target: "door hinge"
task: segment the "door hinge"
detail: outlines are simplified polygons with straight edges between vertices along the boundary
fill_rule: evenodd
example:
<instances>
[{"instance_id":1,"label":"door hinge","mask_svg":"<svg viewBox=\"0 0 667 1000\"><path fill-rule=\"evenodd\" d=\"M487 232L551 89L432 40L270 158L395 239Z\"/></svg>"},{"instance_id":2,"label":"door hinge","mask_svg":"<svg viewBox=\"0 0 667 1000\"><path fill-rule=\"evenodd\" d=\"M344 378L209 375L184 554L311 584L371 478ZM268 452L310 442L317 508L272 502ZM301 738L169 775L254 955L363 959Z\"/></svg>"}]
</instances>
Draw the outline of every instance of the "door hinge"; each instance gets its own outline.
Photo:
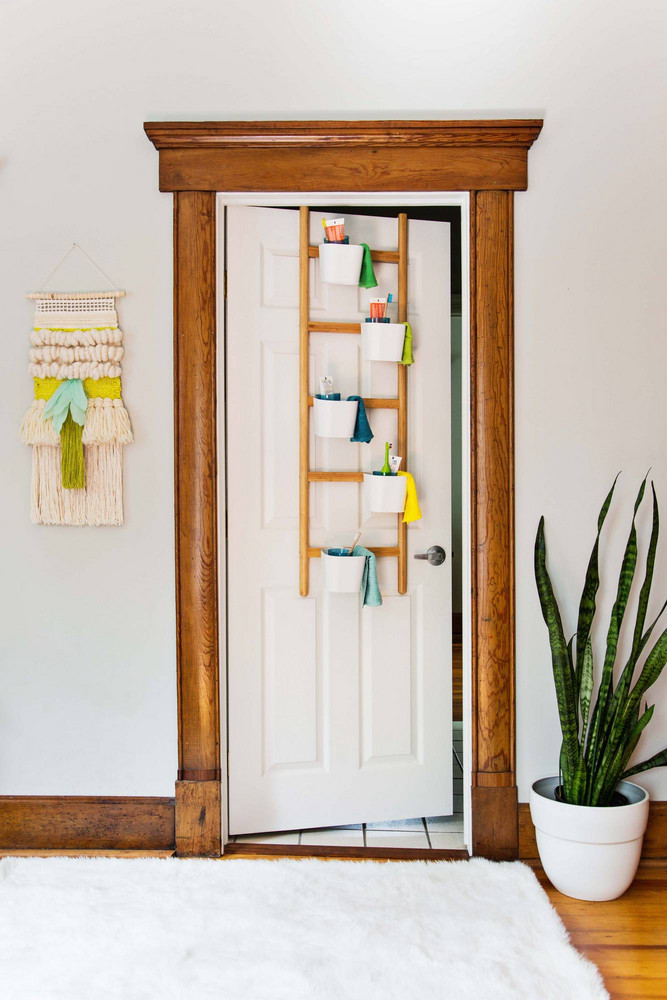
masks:
<instances>
[{"instance_id":1,"label":"door hinge","mask_svg":"<svg viewBox=\"0 0 667 1000\"><path fill-rule=\"evenodd\" d=\"M228 274L227 269L224 270L223 289L223 296L226 301L228 294Z\"/></svg>"}]
</instances>

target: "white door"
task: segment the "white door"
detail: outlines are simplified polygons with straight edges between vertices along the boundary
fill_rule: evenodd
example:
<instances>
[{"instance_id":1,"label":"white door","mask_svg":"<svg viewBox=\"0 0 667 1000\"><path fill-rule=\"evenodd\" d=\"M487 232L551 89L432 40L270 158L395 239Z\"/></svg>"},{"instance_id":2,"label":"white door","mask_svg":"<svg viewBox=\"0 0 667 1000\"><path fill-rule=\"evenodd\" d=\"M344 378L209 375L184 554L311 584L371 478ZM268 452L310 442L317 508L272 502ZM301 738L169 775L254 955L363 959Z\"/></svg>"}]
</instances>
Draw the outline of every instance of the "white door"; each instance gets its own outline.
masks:
<instances>
[{"instance_id":1,"label":"white door","mask_svg":"<svg viewBox=\"0 0 667 1000\"><path fill-rule=\"evenodd\" d=\"M449 224L438 222L408 221L408 316L413 328L415 362L408 371L409 469L415 477L423 519L408 526L408 594L397 595L397 558L378 558L381 608L361 608L358 594L324 594L319 559L310 559L310 596L299 597L298 533L299 423L298 376L298 210L234 207L227 211L227 406L229 831L233 835L452 813L451 689L450 428L450 297ZM360 483L311 483L310 546L351 544L359 526L366 547L396 545L397 515L364 511ZM316 393L319 375L330 374L343 395L397 397L397 364L361 361L359 336L319 332L310 336L310 392ZM397 444L396 410L368 410L374 438L370 445L317 438L310 432L311 469L371 471L382 467L385 440ZM397 265L376 263L377 290L321 284L318 260L310 260L311 320L364 321L369 297L397 291ZM397 249L397 220L346 215L346 229L354 243L364 241L376 249ZM412 556L440 544L449 556L439 568ZM311 213L311 243L322 242L321 213Z\"/></svg>"}]
</instances>

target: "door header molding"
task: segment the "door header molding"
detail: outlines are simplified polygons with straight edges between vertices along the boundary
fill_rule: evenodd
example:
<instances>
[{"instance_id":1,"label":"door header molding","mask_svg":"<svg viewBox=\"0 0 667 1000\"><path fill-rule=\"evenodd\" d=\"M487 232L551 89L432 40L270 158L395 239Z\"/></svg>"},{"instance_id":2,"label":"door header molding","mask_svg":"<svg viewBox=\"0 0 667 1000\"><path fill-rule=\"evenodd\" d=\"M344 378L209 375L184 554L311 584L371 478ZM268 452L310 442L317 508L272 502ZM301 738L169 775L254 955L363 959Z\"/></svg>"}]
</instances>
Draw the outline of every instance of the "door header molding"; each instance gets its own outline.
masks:
<instances>
[{"instance_id":1,"label":"door header molding","mask_svg":"<svg viewBox=\"0 0 667 1000\"><path fill-rule=\"evenodd\" d=\"M231 148L239 145L273 147L395 146L399 145L445 147L516 146L528 149L539 135L543 120L500 119L496 120L385 120L330 121L250 121L186 122L145 122L144 127L149 139L158 150L169 148Z\"/></svg>"},{"instance_id":2,"label":"door header molding","mask_svg":"<svg viewBox=\"0 0 667 1000\"><path fill-rule=\"evenodd\" d=\"M485 190L489 189L524 190L527 186L527 151L542 130L542 120L501 119L497 120L418 120L356 121L150 122L143 124L147 136L160 153L159 184L161 191L318 191Z\"/></svg>"}]
</instances>

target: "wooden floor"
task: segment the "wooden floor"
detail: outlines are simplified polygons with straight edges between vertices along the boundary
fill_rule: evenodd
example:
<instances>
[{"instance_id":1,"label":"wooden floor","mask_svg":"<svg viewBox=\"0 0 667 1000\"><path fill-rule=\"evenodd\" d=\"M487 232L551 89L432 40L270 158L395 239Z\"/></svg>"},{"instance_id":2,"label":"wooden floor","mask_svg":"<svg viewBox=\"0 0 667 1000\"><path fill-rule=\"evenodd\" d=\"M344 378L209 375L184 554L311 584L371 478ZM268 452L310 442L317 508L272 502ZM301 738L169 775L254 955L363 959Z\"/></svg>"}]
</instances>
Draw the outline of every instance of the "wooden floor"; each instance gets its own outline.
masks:
<instances>
[{"instance_id":1,"label":"wooden floor","mask_svg":"<svg viewBox=\"0 0 667 1000\"><path fill-rule=\"evenodd\" d=\"M644 862L633 885L620 899L604 903L586 903L561 895L550 884L540 867L536 867L536 874L568 930L575 947L598 966L613 1000L667 998L667 862Z\"/></svg>"},{"instance_id":2,"label":"wooden floor","mask_svg":"<svg viewBox=\"0 0 667 1000\"><path fill-rule=\"evenodd\" d=\"M605 903L586 903L561 895L550 885L539 864L531 865L569 932L574 946L598 966L613 1000L642 1000L667 999L667 860L642 863L634 884L621 899ZM2 851L1 857L16 856L69 856L160 857L168 856L168 852L131 851L23 851ZM244 856L253 856L250 848Z\"/></svg>"}]
</instances>

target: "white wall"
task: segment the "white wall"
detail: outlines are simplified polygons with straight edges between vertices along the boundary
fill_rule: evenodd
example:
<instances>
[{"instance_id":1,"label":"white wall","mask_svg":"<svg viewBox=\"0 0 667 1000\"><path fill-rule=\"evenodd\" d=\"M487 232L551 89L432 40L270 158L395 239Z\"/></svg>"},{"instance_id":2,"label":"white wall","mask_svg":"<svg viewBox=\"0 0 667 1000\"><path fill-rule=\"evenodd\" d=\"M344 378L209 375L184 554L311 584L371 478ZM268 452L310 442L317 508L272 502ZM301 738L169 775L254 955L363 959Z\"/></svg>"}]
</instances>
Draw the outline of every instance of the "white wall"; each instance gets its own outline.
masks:
<instances>
[{"instance_id":1,"label":"white wall","mask_svg":"<svg viewBox=\"0 0 667 1000\"><path fill-rule=\"evenodd\" d=\"M599 502L616 469L623 468L624 516L610 520L624 531L631 491L649 465L667 502L664 438L667 155L664 46L667 12L663 0L479 1L475 3L324 0L177 0L4 0L0 14L2 92L0 277L5 371L1 400L2 558L0 717L0 793L170 793L176 769L172 559L171 326L171 198L157 192L157 155L142 133L142 120L191 118L545 116L545 129L529 157L530 191L516 197L516 369L518 764L522 799L534 777L554 770L558 743L546 637L534 592L531 547L538 515L545 512L557 585L571 621ZM31 311L23 296L75 238L130 292L120 308L127 339L124 391L138 440L126 453L127 525L122 529L55 529L30 526L28 500L30 455L16 440L16 428L31 394L25 363ZM663 698L644 746L647 753L665 742L667 676L656 694ZM667 799L667 770L645 779L654 794ZM656 596L663 597L667 582L667 550L663 544Z\"/></svg>"}]
</instances>

